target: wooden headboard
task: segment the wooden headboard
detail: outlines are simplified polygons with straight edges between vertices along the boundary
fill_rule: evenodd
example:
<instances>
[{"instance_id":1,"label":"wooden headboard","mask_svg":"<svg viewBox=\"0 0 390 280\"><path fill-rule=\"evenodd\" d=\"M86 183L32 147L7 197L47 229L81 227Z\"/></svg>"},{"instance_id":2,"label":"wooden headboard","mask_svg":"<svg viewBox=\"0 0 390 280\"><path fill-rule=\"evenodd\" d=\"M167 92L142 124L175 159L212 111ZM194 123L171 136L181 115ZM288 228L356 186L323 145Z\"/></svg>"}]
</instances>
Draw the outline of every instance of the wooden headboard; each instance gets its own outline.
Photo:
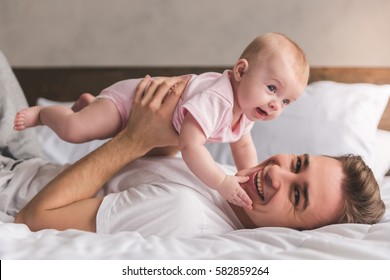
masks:
<instances>
[{"instance_id":1,"label":"wooden headboard","mask_svg":"<svg viewBox=\"0 0 390 280\"><path fill-rule=\"evenodd\" d=\"M14 68L15 73L26 95L28 101L30 105L34 105L38 97L43 97L54 100L61 101L75 101L82 92L89 92L96 95L104 88L120 80L132 78L139 78L149 74L153 76L168 76L192 73L198 74L210 71L220 72L230 67L67 67L55 68L52 67L48 68ZM368 68L326 67L312 67L311 69L309 82L324 80L329 80L346 83L359 83L390 84L390 68ZM390 131L390 102L389 102L380 122L379 127Z\"/></svg>"}]
</instances>

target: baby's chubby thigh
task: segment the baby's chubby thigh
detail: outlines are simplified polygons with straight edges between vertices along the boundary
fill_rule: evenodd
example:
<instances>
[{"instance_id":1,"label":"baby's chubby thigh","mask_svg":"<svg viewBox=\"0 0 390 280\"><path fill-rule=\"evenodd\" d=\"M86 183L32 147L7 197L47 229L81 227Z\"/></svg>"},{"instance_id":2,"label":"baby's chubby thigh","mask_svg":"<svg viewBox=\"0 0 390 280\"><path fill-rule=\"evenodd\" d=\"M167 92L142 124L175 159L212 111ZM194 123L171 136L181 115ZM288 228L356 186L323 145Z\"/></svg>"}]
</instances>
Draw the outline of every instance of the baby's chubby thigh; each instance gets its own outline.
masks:
<instances>
[{"instance_id":1,"label":"baby's chubby thigh","mask_svg":"<svg viewBox=\"0 0 390 280\"><path fill-rule=\"evenodd\" d=\"M118 110L122 120L122 129L126 125L131 109L136 88L142 79L129 79L125 80L122 80L104 89L100 93L97 97L110 100L114 103Z\"/></svg>"}]
</instances>

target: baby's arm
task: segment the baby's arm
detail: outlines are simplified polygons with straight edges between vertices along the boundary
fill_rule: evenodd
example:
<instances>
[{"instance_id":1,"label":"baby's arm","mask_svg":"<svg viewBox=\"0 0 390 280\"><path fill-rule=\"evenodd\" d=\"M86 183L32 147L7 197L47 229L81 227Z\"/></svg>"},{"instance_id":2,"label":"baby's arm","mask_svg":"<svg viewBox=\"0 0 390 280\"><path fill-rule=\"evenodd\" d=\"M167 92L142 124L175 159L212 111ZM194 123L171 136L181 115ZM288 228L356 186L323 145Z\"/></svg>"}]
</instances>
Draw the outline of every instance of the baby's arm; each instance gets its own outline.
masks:
<instances>
[{"instance_id":1,"label":"baby's arm","mask_svg":"<svg viewBox=\"0 0 390 280\"><path fill-rule=\"evenodd\" d=\"M239 184L245 182L249 179L248 177L232 176L227 176L214 160L205 146L206 138L202 130L199 126L197 122L190 113L187 113L183 122L182 125L179 138L179 146L184 160L193 173L207 185L213 189L217 190L226 200L234 204L251 209L252 201Z\"/></svg>"},{"instance_id":2,"label":"baby's arm","mask_svg":"<svg viewBox=\"0 0 390 280\"><path fill-rule=\"evenodd\" d=\"M257 152L250 132L247 132L249 133L243 135L239 140L235 142L230 144L231 149L237 170L240 170L250 168L255 166L259 163L258 162Z\"/></svg>"}]
</instances>

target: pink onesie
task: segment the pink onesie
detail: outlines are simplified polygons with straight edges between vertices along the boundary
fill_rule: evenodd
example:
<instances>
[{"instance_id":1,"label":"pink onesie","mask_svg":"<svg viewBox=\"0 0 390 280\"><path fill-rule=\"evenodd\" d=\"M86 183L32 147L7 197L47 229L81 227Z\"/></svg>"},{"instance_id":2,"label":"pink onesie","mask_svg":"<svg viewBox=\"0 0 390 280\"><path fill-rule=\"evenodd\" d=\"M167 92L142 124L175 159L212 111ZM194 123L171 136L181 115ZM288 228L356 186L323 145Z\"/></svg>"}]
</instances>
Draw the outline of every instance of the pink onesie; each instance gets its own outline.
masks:
<instances>
[{"instance_id":1,"label":"pink onesie","mask_svg":"<svg viewBox=\"0 0 390 280\"><path fill-rule=\"evenodd\" d=\"M240 119L240 123L232 130L233 107L234 97L230 79L231 70L225 70L223 74L211 72L205 73L198 75L191 75L191 78L175 110L172 121L174 126L178 133L180 133L181 125L185 115L188 111L195 118L205 134L208 143L215 142L234 142L240 139L240 137L250 131L254 123L248 119L243 114ZM122 128L126 126L131 107L134 92L141 79L128 79L116 83L102 91L98 97L111 99L119 110L122 120Z\"/></svg>"}]
</instances>

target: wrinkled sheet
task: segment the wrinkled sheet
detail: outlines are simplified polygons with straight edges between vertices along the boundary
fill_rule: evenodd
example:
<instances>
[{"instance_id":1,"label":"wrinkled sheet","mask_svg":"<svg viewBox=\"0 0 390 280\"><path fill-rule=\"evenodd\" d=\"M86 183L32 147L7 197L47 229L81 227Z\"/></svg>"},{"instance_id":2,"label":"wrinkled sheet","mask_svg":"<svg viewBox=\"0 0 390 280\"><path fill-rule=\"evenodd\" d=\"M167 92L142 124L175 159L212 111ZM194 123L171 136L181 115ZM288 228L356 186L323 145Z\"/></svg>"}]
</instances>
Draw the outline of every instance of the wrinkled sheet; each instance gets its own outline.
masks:
<instances>
[{"instance_id":1,"label":"wrinkled sheet","mask_svg":"<svg viewBox=\"0 0 390 280\"><path fill-rule=\"evenodd\" d=\"M249 230L240 230L226 234L194 238L162 238L155 236L145 238L136 232L125 232L109 235L103 235L75 230L58 231L54 230L44 230L37 232L31 232L25 225L9 223L0 223L0 259L390 259L390 214L388 210L383 222L373 225L344 224L328 226L314 230L300 231L284 228L264 228ZM382 195L389 210L390 204L390 176L381 183Z\"/></svg>"}]
</instances>

